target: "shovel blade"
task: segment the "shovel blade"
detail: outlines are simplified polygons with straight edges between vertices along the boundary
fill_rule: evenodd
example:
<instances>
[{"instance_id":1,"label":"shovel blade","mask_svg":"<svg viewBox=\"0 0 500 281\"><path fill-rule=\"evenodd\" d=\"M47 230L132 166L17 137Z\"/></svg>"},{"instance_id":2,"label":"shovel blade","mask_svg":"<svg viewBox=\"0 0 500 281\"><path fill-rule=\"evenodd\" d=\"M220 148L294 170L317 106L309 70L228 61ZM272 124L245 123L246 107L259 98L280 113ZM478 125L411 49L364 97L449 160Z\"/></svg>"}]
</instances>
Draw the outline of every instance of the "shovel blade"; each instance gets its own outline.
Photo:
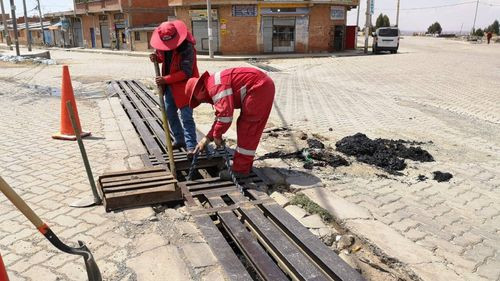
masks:
<instances>
[{"instance_id":1,"label":"shovel blade","mask_svg":"<svg viewBox=\"0 0 500 281\"><path fill-rule=\"evenodd\" d=\"M90 251L87 247L82 241L78 241L81 250L82 250L89 253L88 257L84 257L84 261L89 281L102 281L102 277L98 267L93 256Z\"/></svg>"},{"instance_id":2,"label":"shovel blade","mask_svg":"<svg viewBox=\"0 0 500 281\"><path fill-rule=\"evenodd\" d=\"M95 206L100 204L97 202L96 201L94 197L88 196L90 197L84 197L78 200L73 202L69 205L70 207L79 208L83 208Z\"/></svg>"}]
</instances>

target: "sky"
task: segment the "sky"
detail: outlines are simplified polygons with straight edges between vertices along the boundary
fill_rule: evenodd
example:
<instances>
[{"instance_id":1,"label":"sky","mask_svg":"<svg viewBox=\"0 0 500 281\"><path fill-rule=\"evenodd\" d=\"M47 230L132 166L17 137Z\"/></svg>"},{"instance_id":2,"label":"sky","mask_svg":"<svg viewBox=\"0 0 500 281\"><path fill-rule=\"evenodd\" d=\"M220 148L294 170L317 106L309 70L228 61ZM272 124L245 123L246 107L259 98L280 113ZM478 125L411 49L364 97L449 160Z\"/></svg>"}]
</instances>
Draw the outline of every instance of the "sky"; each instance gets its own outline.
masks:
<instances>
[{"instance_id":1,"label":"sky","mask_svg":"<svg viewBox=\"0 0 500 281\"><path fill-rule=\"evenodd\" d=\"M438 21L441 25L444 32L458 32L462 29L464 33L470 31L473 25L476 3L474 0L400 0L400 29L407 31L425 31L433 22ZM480 0L479 4L476 28L483 28L488 26L496 19L500 20L500 0ZM391 24L395 24L396 16L397 0L375 0L375 13L372 22L375 23L376 17L381 13L387 14L391 20ZM69 10L73 9L73 0L40 0L43 13ZM365 22L366 0L360 0L361 4L360 11L360 25L364 25ZM356 25L357 10L354 9L348 12L348 25ZM29 16L35 14L36 0L26 0L27 7ZM16 6L16 15L23 15L23 9L22 0L15 0ZM10 11L9 0L3 0L6 7L6 11ZM428 8L426 7L445 6L440 8Z\"/></svg>"}]
</instances>

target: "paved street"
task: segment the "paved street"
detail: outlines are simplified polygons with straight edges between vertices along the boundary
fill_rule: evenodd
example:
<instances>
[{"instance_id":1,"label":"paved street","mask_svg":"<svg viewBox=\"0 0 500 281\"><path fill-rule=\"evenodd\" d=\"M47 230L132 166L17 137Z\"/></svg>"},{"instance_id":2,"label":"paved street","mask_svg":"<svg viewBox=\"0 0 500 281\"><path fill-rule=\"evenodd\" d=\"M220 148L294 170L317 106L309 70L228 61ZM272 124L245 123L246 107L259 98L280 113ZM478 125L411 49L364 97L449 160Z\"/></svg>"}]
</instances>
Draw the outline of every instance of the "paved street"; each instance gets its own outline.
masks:
<instances>
[{"instance_id":1,"label":"paved street","mask_svg":"<svg viewBox=\"0 0 500 281\"><path fill-rule=\"evenodd\" d=\"M372 219L346 219L343 223L389 256L397 259L426 280L500 280L500 103L500 49L498 45L477 45L440 39L406 37L401 42L400 54L393 55L272 60L260 63L270 65L274 71L269 73L276 82L277 94L270 126L286 125L328 138L327 144L333 145L342 137L362 131L370 137L398 138L427 142L423 145L437 161L429 163L411 163L404 176L384 178L375 175L383 173L359 163L351 167L318 172L325 186L323 191L367 209ZM61 80L61 67L0 63L0 173L64 240L73 243L80 239L87 242L99 261L106 280L155 280L155 274L163 273L175 280L216 280L214 276L221 278L217 261L211 257L201 263L194 253L205 250L206 245L181 208L156 215L150 208L108 214L100 207L83 210L69 208L67 204L90 192L76 143L56 141L49 138L59 127L59 98L49 93L57 93ZM58 63L70 66L83 127L93 132L95 138L84 141L96 176L107 170L116 170L140 166L137 156L141 153L132 129L123 123L124 114L117 111L117 99L104 99L105 81L112 79L150 79L153 70L148 58L58 51L51 53ZM43 273L47 280L82 280L84 272L82 259L58 253L38 234L4 197L0 196L0 249L12 280L36 280ZM454 177L449 183L438 183L432 180L417 182L417 174L429 176L436 170L451 172ZM215 71L229 67L250 65L245 62L204 62L199 62L200 70ZM206 106L197 113L200 127L206 127L212 109ZM413 251L422 255L406 259L402 254ZM262 143L262 149L274 149L273 144ZM401 241L402 248L390 244L394 241ZM149 221L154 215L159 221Z\"/></svg>"},{"instance_id":2,"label":"paved street","mask_svg":"<svg viewBox=\"0 0 500 281\"><path fill-rule=\"evenodd\" d=\"M342 180L323 181L331 192L368 209L376 219L386 224L408 239L429 250L429 254L440 258L443 264L457 274L454 280L500 280L500 134L500 48L496 45L480 45L430 38L406 38L401 41L401 52L396 55L382 55L363 57L329 58L273 61L269 65L282 71L271 73L279 89L275 105L274 120L282 119L295 128L316 132L329 138L331 145L344 136L362 132L373 138L378 137L432 142L423 146L435 157L436 162L412 164L406 176L393 179L378 178L363 165L358 169L338 169L333 176ZM417 183L416 178L419 173L432 178L431 172L436 170L449 171L455 176L449 183L438 183L431 180ZM368 229L373 233L378 229Z\"/></svg>"}]
</instances>

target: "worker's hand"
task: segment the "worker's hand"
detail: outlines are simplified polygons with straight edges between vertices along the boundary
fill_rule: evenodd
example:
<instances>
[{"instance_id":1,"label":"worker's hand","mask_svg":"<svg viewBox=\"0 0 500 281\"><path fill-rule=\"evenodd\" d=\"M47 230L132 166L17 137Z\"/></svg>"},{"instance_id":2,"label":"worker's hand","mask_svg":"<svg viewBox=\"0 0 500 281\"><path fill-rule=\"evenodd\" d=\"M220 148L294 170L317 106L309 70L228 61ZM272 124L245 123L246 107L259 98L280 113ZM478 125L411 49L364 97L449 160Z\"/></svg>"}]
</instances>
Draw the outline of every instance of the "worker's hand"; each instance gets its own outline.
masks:
<instances>
[{"instance_id":1,"label":"worker's hand","mask_svg":"<svg viewBox=\"0 0 500 281\"><path fill-rule=\"evenodd\" d=\"M158 57L157 56L155 53L151 53L153 54L149 54L151 55L149 57L152 63L157 62Z\"/></svg>"},{"instance_id":2,"label":"worker's hand","mask_svg":"<svg viewBox=\"0 0 500 281\"><path fill-rule=\"evenodd\" d=\"M204 137L196 146L193 152L195 154L197 154L205 149L208 144L209 142L210 144L210 139L209 139L206 137Z\"/></svg>"},{"instance_id":3,"label":"worker's hand","mask_svg":"<svg viewBox=\"0 0 500 281\"><path fill-rule=\"evenodd\" d=\"M165 80L162 76L157 76L159 77L156 77L155 81L158 86L161 86L166 85L166 81Z\"/></svg>"},{"instance_id":4,"label":"worker's hand","mask_svg":"<svg viewBox=\"0 0 500 281\"><path fill-rule=\"evenodd\" d=\"M216 144L217 148L218 148L222 147L223 143L224 143L222 139L223 138L218 138L214 137L214 143Z\"/></svg>"}]
</instances>

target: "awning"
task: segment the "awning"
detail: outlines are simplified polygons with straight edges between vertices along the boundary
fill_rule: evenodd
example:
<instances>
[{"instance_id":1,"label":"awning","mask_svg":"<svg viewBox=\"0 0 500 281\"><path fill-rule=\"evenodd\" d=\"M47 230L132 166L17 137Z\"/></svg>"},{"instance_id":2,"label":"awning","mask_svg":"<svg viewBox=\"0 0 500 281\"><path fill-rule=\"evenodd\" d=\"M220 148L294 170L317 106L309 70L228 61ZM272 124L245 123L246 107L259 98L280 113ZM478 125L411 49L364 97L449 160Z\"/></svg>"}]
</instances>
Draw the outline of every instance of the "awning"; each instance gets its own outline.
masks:
<instances>
[{"instance_id":1,"label":"awning","mask_svg":"<svg viewBox=\"0 0 500 281\"><path fill-rule=\"evenodd\" d=\"M62 24L63 23L59 22L58 23L51 25L47 28L50 30L56 30L61 28Z\"/></svg>"}]
</instances>

